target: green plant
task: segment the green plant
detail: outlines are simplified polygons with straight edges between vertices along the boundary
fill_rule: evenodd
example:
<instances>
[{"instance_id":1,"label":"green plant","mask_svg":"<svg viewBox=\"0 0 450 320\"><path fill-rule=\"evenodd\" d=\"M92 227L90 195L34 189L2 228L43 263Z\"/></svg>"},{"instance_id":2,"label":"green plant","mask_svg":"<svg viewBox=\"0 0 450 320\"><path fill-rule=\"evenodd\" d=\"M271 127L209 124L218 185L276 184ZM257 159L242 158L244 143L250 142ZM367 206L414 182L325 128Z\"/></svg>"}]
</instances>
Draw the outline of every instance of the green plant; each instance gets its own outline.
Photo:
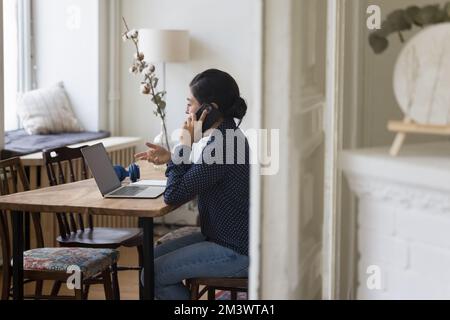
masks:
<instances>
[{"instance_id":1,"label":"green plant","mask_svg":"<svg viewBox=\"0 0 450 320\"><path fill-rule=\"evenodd\" d=\"M415 26L423 28L429 25L446 22L450 22L450 2L443 6L437 5L429 5L422 7L412 6L405 9L399 9L392 12L387 16L385 21L382 22L381 29L371 33L369 36L369 43L375 53L379 54L383 52L388 48L389 44L388 36L397 33L401 42L404 43L405 39L402 32L410 30Z\"/></svg>"}]
</instances>

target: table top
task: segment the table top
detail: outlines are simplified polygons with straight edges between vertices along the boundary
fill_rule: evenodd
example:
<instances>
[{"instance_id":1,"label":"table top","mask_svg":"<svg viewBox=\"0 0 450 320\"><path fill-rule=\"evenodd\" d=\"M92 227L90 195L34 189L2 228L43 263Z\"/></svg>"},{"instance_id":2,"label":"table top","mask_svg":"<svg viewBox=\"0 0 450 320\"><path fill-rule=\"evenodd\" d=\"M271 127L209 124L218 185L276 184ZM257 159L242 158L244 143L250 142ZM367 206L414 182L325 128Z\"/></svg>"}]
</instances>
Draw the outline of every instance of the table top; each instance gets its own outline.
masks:
<instances>
[{"instance_id":1,"label":"table top","mask_svg":"<svg viewBox=\"0 0 450 320\"><path fill-rule=\"evenodd\" d=\"M165 204L162 196L155 199L107 199L103 198L93 178L73 183L69 183L61 185L8 195L0 197L0 209L7 210L38 212L70 212L83 214L88 213L95 215L129 216L142 217L157 217L162 216L176 209L177 207ZM156 169L152 164L142 161L138 163L141 169L141 179L165 179L164 172L166 171L162 169Z\"/></svg>"}]
</instances>

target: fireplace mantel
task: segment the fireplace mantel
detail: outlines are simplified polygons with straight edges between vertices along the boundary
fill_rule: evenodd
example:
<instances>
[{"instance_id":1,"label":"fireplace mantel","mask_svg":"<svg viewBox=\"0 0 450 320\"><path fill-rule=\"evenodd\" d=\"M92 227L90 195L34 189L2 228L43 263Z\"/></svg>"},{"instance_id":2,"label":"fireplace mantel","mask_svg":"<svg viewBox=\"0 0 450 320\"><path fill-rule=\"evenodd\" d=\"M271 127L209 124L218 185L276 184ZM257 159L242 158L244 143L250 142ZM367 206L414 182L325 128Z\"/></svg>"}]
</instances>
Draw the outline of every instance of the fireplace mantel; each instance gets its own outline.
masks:
<instances>
[{"instance_id":1,"label":"fireplace mantel","mask_svg":"<svg viewBox=\"0 0 450 320\"><path fill-rule=\"evenodd\" d=\"M447 272L450 268L450 142L440 142L405 146L398 157L390 157L388 147L345 151L341 158L341 166L351 189L358 197L357 230L357 245L359 253L357 299L383 299L450 298L450 277ZM382 287L378 289L370 289L366 282L370 274L368 270L372 265L380 268L382 280Z\"/></svg>"}]
</instances>

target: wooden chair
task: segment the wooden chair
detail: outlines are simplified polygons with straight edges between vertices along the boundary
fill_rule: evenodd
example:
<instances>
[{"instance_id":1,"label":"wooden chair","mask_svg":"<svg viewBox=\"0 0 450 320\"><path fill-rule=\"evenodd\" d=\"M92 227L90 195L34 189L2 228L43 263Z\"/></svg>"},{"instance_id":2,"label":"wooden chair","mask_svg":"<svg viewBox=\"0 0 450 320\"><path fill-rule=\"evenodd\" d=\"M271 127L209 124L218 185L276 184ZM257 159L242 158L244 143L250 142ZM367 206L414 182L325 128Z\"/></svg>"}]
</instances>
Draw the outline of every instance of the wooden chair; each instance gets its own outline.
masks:
<instances>
[{"instance_id":1,"label":"wooden chair","mask_svg":"<svg viewBox=\"0 0 450 320\"><path fill-rule=\"evenodd\" d=\"M191 293L191 300L199 300L207 291L208 295L208 300L215 300L215 291L218 290L230 291L231 295L231 300L237 300L237 296L238 292L248 292L248 278L234 278L230 277L214 278L208 278L194 278L186 280L186 284L189 289ZM201 291L200 289L201 285L205 287Z\"/></svg>"},{"instance_id":2,"label":"wooden chair","mask_svg":"<svg viewBox=\"0 0 450 320\"><path fill-rule=\"evenodd\" d=\"M24 251L24 273L25 283L36 282L35 292L34 296L27 296L27 298L47 299L51 298L60 299L85 299L84 288L100 273L107 300L113 298L110 269L116 262L118 258L118 251L110 249L66 248L43 248L44 243L39 213L25 213L26 217L31 216L36 237L36 249ZM6 160L0 161L0 189L1 195L5 195L29 190L29 184L19 157ZM0 211L0 238L3 261L3 277L1 299L6 301L11 295L11 280L12 276L11 255L12 249L9 213L5 211ZM44 296L42 293L43 281L48 280L64 282L72 275L67 272L69 266L79 266L81 273L81 287L74 289L75 297L65 296Z\"/></svg>"},{"instance_id":3,"label":"wooden chair","mask_svg":"<svg viewBox=\"0 0 450 320\"><path fill-rule=\"evenodd\" d=\"M120 270L142 270L142 248L143 236L142 229L138 228L106 228L94 227L92 215L88 215L86 226L82 214L75 215L71 213L56 213L60 236L56 239L60 246L67 247L110 248L116 249L122 246L129 247L137 247L139 259L139 267L119 267L112 271L114 294L116 298L120 299L120 294L117 271ZM88 175L87 167L81 152L82 147L77 148L61 147L43 151L43 157L50 185L52 186L69 182L74 182L78 180L87 179ZM80 162L81 166L81 173L77 176L75 173L75 162ZM59 289L58 284L56 284L53 291L55 294Z\"/></svg>"},{"instance_id":4,"label":"wooden chair","mask_svg":"<svg viewBox=\"0 0 450 320\"><path fill-rule=\"evenodd\" d=\"M218 290L230 291L231 295L231 300L237 300L237 292L247 292L248 288L248 278L235 278L231 277L211 278L204 277L206 278L198 278L186 279L186 285L189 289L191 293L191 300L199 300L207 291L208 295L208 300L215 300L215 291ZM165 242L200 231L200 227L194 227L190 226L180 228L168 233L157 240L157 246ZM199 224L199 220L197 220L197 224ZM199 289L203 286L202 290Z\"/></svg>"}]
</instances>

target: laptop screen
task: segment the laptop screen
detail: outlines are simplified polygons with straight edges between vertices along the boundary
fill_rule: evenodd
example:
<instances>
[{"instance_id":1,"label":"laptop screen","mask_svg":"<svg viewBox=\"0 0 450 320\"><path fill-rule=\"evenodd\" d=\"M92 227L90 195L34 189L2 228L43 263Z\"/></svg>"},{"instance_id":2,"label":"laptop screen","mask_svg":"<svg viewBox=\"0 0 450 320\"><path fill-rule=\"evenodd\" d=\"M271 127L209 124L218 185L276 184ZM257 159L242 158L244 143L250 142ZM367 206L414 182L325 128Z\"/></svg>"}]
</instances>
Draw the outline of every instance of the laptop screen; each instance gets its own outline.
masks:
<instances>
[{"instance_id":1,"label":"laptop screen","mask_svg":"<svg viewBox=\"0 0 450 320\"><path fill-rule=\"evenodd\" d=\"M88 166L92 173L99 189L102 195L108 194L121 186L121 183L117 176L115 172L110 158L109 157L103 144L99 143L89 147L84 148L81 150L84 157Z\"/></svg>"}]
</instances>

